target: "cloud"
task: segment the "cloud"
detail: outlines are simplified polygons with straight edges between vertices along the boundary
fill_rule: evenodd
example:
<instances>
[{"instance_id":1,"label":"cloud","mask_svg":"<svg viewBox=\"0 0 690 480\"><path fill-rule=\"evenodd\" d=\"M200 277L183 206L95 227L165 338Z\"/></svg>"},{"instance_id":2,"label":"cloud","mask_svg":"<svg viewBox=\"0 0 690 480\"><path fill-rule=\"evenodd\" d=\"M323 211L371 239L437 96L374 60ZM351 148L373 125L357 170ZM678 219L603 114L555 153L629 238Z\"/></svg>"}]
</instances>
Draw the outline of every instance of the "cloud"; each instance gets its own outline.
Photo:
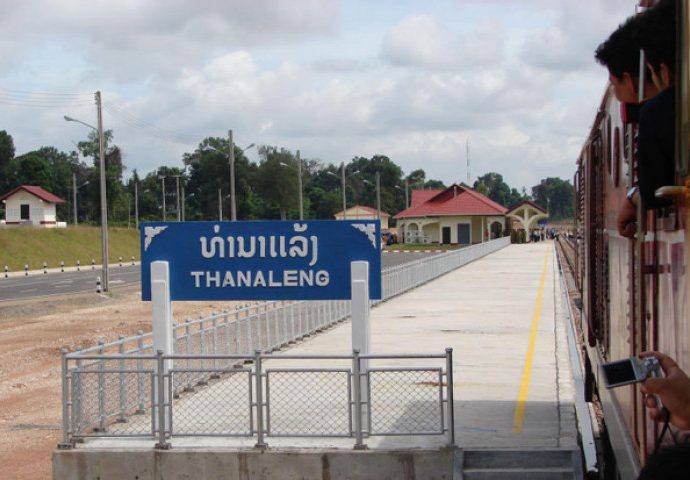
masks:
<instances>
[{"instance_id":1,"label":"cloud","mask_svg":"<svg viewBox=\"0 0 690 480\"><path fill-rule=\"evenodd\" d=\"M192 3L183 0L155 1L91 2L89 8L74 0L58 2L31 0L10 5L0 20L0 46L7 45L0 64L0 105L4 87L54 91L103 91L106 128L114 129L116 143L124 149L127 167L144 173L162 165L181 165L181 156L205 136L225 136L231 128L238 145L269 144L301 151L303 156L338 163L359 155L387 154L407 172L424 167L429 177L447 181L465 180L465 144L469 137L473 178L489 171L501 172L512 187L531 186L547 175L569 178L603 92L606 76L591 58L594 47L625 18L629 0L591 0L584 9L583 2L549 0L444 2L444 8L429 2L386 2L389 8L378 10L377 3L324 0L205 1ZM68 151L89 132L62 120L64 113L94 124L93 93L87 93L80 103L40 109L1 104L0 127L14 135L19 153L48 144Z\"/></svg>"},{"instance_id":2,"label":"cloud","mask_svg":"<svg viewBox=\"0 0 690 480\"><path fill-rule=\"evenodd\" d=\"M386 32L383 38L379 54L383 60L399 66L416 67L434 70L457 70L480 67L493 64L501 60L502 52L502 39L496 25L487 23L482 24L467 32L456 32L447 27L431 16L427 15L408 16Z\"/></svg>"},{"instance_id":3,"label":"cloud","mask_svg":"<svg viewBox=\"0 0 690 480\"><path fill-rule=\"evenodd\" d=\"M22 38L21 42L14 42L13 57L16 63L28 49L58 43L81 52L91 67L86 76L96 81L136 82L154 76L169 75L185 67L199 65L222 52L233 49L282 44L331 34L337 17L337 6L334 0L256 0L249 2L241 0L209 0L190 2L185 0L147 1L129 0L114 2L103 0L92 1L87 5L78 0L49 1L29 0L22 2L14 2L4 10L0 22L0 43L15 38Z\"/></svg>"}]
</instances>

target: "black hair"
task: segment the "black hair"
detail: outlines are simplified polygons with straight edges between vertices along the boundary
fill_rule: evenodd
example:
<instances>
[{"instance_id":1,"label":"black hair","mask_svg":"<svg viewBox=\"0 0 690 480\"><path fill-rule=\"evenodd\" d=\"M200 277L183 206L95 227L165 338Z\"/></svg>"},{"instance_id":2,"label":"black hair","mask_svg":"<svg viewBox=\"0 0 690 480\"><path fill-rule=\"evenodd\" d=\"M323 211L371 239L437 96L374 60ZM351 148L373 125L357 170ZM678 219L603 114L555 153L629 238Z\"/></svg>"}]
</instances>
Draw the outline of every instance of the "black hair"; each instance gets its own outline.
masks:
<instances>
[{"instance_id":1,"label":"black hair","mask_svg":"<svg viewBox=\"0 0 690 480\"><path fill-rule=\"evenodd\" d=\"M647 10L639 16L644 18L638 33L638 40L640 47L644 50L646 59L656 73L658 72L661 64L665 64L669 69L671 74L675 73L676 55L676 22L677 0L660 0L657 4Z\"/></svg>"},{"instance_id":2,"label":"black hair","mask_svg":"<svg viewBox=\"0 0 690 480\"><path fill-rule=\"evenodd\" d=\"M690 444L686 443L680 443L663 449L649 459L639 475L637 480L687 480L690 472Z\"/></svg>"},{"instance_id":3,"label":"black hair","mask_svg":"<svg viewBox=\"0 0 690 480\"><path fill-rule=\"evenodd\" d=\"M638 41L639 37L638 31L640 21L639 16L634 16L629 18L614 31L608 38L608 39L598 46L595 52L595 59L609 70L609 72L622 81L625 72L635 78L639 77L639 59L640 45Z\"/></svg>"}]
</instances>

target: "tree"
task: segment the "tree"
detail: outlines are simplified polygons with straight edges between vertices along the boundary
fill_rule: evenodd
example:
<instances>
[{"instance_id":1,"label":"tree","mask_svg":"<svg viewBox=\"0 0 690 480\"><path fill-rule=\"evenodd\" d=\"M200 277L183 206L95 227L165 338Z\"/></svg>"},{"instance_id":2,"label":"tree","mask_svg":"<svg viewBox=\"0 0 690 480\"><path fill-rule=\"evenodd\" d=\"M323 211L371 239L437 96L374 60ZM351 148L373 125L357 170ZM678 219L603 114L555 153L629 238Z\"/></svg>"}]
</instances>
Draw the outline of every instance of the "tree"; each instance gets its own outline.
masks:
<instances>
[{"instance_id":1,"label":"tree","mask_svg":"<svg viewBox=\"0 0 690 480\"><path fill-rule=\"evenodd\" d=\"M494 201L508 208L518 203L524 199L515 188L511 188L507 183L505 183L501 174L494 172L490 172L476 179L472 188L482 194Z\"/></svg>"},{"instance_id":2,"label":"tree","mask_svg":"<svg viewBox=\"0 0 690 480\"><path fill-rule=\"evenodd\" d=\"M265 212L268 218L275 218L276 210L281 220L286 220L288 208L298 208L298 187L295 172L280 164L284 163L288 165L295 164L296 160L290 151L283 149L278 150L278 147L262 146L259 151L264 157L259 165L256 174L257 193L265 200L268 208Z\"/></svg>"},{"instance_id":3,"label":"tree","mask_svg":"<svg viewBox=\"0 0 690 480\"><path fill-rule=\"evenodd\" d=\"M541 180L540 184L532 187L532 195L536 203L547 210L551 219L556 220L567 218L572 218L574 214L574 189L569 180L563 180L557 177L549 177Z\"/></svg>"},{"instance_id":4,"label":"tree","mask_svg":"<svg viewBox=\"0 0 690 480\"><path fill-rule=\"evenodd\" d=\"M8 134L4 129L0 133L0 194L6 193L13 188L17 186L16 181L14 178L14 172L10 170L9 166L11 161L14 159L15 149L12 136Z\"/></svg>"}]
</instances>

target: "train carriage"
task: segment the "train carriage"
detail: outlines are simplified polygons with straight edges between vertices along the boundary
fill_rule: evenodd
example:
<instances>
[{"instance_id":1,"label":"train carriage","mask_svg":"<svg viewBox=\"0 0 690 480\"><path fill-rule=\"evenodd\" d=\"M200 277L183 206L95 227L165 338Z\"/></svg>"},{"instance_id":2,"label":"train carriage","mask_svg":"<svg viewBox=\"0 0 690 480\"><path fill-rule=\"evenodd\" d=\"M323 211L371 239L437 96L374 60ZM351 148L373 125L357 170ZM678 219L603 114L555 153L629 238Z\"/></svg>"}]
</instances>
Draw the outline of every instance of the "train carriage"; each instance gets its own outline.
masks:
<instances>
[{"instance_id":1,"label":"train carriage","mask_svg":"<svg viewBox=\"0 0 690 480\"><path fill-rule=\"evenodd\" d=\"M576 191L577 258L571 264L575 284L579 290L581 311L577 327L581 333L583 362L586 367L587 401L598 400L603 410L603 442L607 453L601 471L605 478L634 479L654 447L660 428L648 419L638 384L607 390L600 381L601 363L637 355L644 350L658 350L673 356L686 372L690 372L690 314L687 273L690 269L690 179L688 175L690 106L688 100L690 72L689 49L690 0L678 0L678 56L676 82L676 109L675 184L663 186L655 194L674 200L672 207L638 212L637 232L634 241L618 234L616 220L629 188L636 184L636 124L624 122L620 104L614 97L612 87L606 90L588 137L581 151L574 180Z\"/></svg>"}]
</instances>

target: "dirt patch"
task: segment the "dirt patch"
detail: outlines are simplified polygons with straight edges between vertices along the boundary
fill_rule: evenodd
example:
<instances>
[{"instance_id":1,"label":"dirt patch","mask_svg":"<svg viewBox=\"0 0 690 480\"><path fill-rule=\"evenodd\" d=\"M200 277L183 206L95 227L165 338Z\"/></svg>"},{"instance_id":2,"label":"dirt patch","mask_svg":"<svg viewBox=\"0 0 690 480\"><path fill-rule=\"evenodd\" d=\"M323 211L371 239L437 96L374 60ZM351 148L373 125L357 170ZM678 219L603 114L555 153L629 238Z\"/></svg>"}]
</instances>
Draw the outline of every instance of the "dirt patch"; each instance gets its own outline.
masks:
<instances>
[{"instance_id":1,"label":"dirt patch","mask_svg":"<svg viewBox=\"0 0 690 480\"><path fill-rule=\"evenodd\" d=\"M0 479L52 479L51 453L62 439L61 416L61 388L60 355L62 347L74 351L77 346L86 347L94 345L100 340L107 342L122 336L134 335L140 330L151 331L151 302L141 302L138 288L113 289L112 296L85 294L22 302L0 303L0 459ZM175 302L173 310L177 319L195 317L234 306L234 302Z\"/></svg>"}]
</instances>

